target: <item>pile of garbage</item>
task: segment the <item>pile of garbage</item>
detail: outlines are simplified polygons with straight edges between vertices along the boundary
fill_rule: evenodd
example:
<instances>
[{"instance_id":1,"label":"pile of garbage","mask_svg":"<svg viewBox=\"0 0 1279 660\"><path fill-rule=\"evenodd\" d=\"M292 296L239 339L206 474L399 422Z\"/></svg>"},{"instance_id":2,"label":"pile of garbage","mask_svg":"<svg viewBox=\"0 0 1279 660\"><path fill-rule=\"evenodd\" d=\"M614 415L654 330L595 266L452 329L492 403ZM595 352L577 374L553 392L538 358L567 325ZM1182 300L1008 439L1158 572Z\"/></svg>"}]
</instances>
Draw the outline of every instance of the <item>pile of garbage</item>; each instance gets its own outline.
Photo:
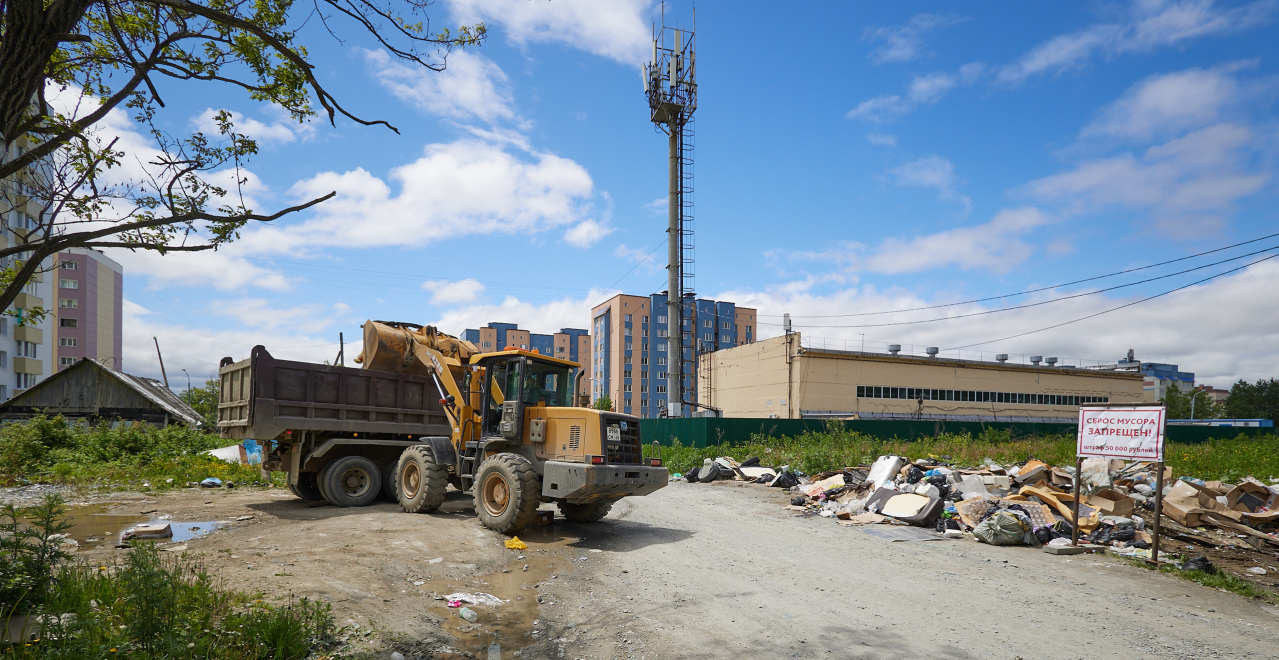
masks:
<instances>
[{"instance_id":1,"label":"pile of garbage","mask_svg":"<svg viewBox=\"0 0 1279 660\"><path fill-rule=\"evenodd\" d=\"M1081 482L1078 521L1080 542L1131 557L1149 557L1157 476L1155 463L1093 458L1085 459L1077 475L1074 466L1058 467L1036 459L1005 467L989 459L976 468L963 468L936 457L912 461L902 456L881 456L870 466L847 467L810 476L785 466L765 467L754 457L740 463L729 457L707 458L702 466L678 477L694 483L736 479L790 490L792 508L837 520L846 526L885 523L925 527L952 538L970 537L993 545L1043 545L1060 554L1071 554L1075 499L1073 492L1076 478ZM1165 467L1161 530L1165 536L1207 547L1279 548L1279 479L1268 485L1251 477L1233 485L1187 477L1174 480L1171 468Z\"/></svg>"}]
</instances>

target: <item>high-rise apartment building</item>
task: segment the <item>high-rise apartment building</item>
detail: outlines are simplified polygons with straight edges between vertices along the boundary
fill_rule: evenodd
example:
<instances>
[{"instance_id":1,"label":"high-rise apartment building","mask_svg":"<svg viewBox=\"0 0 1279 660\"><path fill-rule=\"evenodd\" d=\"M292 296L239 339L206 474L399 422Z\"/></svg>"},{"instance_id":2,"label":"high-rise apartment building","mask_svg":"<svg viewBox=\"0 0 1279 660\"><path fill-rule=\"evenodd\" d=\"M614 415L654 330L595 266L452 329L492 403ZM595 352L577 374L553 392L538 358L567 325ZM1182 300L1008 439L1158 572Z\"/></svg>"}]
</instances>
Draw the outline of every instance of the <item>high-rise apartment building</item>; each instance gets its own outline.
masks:
<instances>
[{"instance_id":1,"label":"high-rise apartment building","mask_svg":"<svg viewBox=\"0 0 1279 660\"><path fill-rule=\"evenodd\" d=\"M483 352L496 351L511 347L537 351L541 354L577 362L582 365L584 388L589 386L591 374L591 344L587 329L563 328L558 332L551 334L535 333L521 329L515 323L491 322L486 327L464 330L463 339L472 342Z\"/></svg>"},{"instance_id":2,"label":"high-rise apartment building","mask_svg":"<svg viewBox=\"0 0 1279 660\"><path fill-rule=\"evenodd\" d=\"M83 358L89 358L120 372L122 368L122 299L123 270L121 265L100 252L92 249L74 248L56 254L55 267L50 274L50 285L56 293L56 313L51 326L57 342L50 345L51 371L58 371Z\"/></svg>"},{"instance_id":3,"label":"high-rise apartment building","mask_svg":"<svg viewBox=\"0 0 1279 660\"><path fill-rule=\"evenodd\" d=\"M697 355L755 342L757 329L756 309L736 306L733 302L688 298L684 300L683 327L683 360L673 359L668 355L667 320L667 297L664 292L645 296L620 294L594 307L591 312L592 363L592 401L605 397L611 400L616 411L646 417L660 417L667 408L669 372L681 373L686 403L697 403L696 379ZM690 415L696 406L685 406Z\"/></svg>"},{"instance_id":4,"label":"high-rise apartment building","mask_svg":"<svg viewBox=\"0 0 1279 660\"><path fill-rule=\"evenodd\" d=\"M42 270L36 271L10 306L0 318L0 400L6 399L33 386L49 373L47 329L51 327L51 276ZM28 234L42 225L43 204L39 199L38 173L42 164L38 161L36 165L0 182L0 248L21 244ZM15 159L26 152L26 141L24 137L9 144L3 160ZM0 268L16 268L24 256L20 253L0 260ZM43 308L48 314L37 320L32 312Z\"/></svg>"}]
</instances>

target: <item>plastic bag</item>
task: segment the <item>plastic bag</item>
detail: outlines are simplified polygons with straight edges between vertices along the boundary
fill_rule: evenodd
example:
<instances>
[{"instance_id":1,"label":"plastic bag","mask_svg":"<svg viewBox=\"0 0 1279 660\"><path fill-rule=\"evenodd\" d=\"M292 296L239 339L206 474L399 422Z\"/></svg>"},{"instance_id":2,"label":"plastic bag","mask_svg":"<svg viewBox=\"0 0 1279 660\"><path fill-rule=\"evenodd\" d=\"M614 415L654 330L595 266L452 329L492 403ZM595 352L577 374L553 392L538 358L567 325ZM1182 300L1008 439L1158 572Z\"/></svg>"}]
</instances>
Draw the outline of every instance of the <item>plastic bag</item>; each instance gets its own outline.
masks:
<instances>
[{"instance_id":1,"label":"plastic bag","mask_svg":"<svg viewBox=\"0 0 1279 660\"><path fill-rule=\"evenodd\" d=\"M1204 556L1200 556L1186 561L1181 564L1179 568L1184 571L1201 571L1208 574L1215 574L1217 571L1216 567Z\"/></svg>"},{"instance_id":2,"label":"plastic bag","mask_svg":"<svg viewBox=\"0 0 1279 660\"><path fill-rule=\"evenodd\" d=\"M993 545L1033 545L1034 538L1028 518L1013 511L1002 510L994 513L980 522L973 531L978 540Z\"/></svg>"}]
</instances>

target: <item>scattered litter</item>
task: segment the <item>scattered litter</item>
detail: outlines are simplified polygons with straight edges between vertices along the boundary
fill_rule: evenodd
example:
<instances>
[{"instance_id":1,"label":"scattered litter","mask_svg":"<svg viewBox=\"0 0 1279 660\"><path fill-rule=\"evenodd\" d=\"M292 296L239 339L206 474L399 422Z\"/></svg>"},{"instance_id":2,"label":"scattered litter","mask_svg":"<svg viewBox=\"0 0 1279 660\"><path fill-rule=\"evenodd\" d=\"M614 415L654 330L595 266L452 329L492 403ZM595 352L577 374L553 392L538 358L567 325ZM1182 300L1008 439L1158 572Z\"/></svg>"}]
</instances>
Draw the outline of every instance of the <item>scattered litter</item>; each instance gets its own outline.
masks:
<instances>
[{"instance_id":1,"label":"scattered litter","mask_svg":"<svg viewBox=\"0 0 1279 660\"><path fill-rule=\"evenodd\" d=\"M214 488L221 487L223 482L219 478L213 477L209 477L204 479L200 483L200 487L210 488Z\"/></svg>"},{"instance_id":2,"label":"scattered litter","mask_svg":"<svg viewBox=\"0 0 1279 660\"><path fill-rule=\"evenodd\" d=\"M444 598L450 601L458 601L467 603L472 605L493 606L499 606L506 602L499 598L491 594L480 592L471 593L467 592L459 592L446 595Z\"/></svg>"},{"instance_id":3,"label":"scattered litter","mask_svg":"<svg viewBox=\"0 0 1279 660\"><path fill-rule=\"evenodd\" d=\"M234 520L239 521L246 521L254 519L254 514L247 514L239 516Z\"/></svg>"},{"instance_id":4,"label":"scattered litter","mask_svg":"<svg viewBox=\"0 0 1279 660\"><path fill-rule=\"evenodd\" d=\"M125 530L121 533L120 540L125 541L137 539L156 539L169 538L173 536L171 525L168 523L151 523L136 525Z\"/></svg>"},{"instance_id":5,"label":"scattered litter","mask_svg":"<svg viewBox=\"0 0 1279 660\"><path fill-rule=\"evenodd\" d=\"M505 549L524 550L528 548L527 544L521 540L518 536L515 536L505 541Z\"/></svg>"},{"instance_id":6,"label":"scattered litter","mask_svg":"<svg viewBox=\"0 0 1279 660\"><path fill-rule=\"evenodd\" d=\"M1217 571L1216 567L1204 556L1199 556L1184 562L1179 566L1180 570L1187 571L1201 571L1210 574L1215 574Z\"/></svg>"},{"instance_id":7,"label":"scattered litter","mask_svg":"<svg viewBox=\"0 0 1279 660\"><path fill-rule=\"evenodd\" d=\"M862 528L865 533L894 542L921 541L938 541L945 540L945 536L932 531L917 527L898 525L878 525Z\"/></svg>"},{"instance_id":8,"label":"scattered litter","mask_svg":"<svg viewBox=\"0 0 1279 660\"><path fill-rule=\"evenodd\" d=\"M1256 566L1246 568L1246 572L1255 575L1265 575L1269 572L1264 567Z\"/></svg>"},{"instance_id":9,"label":"scattered litter","mask_svg":"<svg viewBox=\"0 0 1279 660\"><path fill-rule=\"evenodd\" d=\"M469 622L474 623L479 619L478 614L473 610L466 607L461 607L458 611L460 617Z\"/></svg>"}]
</instances>

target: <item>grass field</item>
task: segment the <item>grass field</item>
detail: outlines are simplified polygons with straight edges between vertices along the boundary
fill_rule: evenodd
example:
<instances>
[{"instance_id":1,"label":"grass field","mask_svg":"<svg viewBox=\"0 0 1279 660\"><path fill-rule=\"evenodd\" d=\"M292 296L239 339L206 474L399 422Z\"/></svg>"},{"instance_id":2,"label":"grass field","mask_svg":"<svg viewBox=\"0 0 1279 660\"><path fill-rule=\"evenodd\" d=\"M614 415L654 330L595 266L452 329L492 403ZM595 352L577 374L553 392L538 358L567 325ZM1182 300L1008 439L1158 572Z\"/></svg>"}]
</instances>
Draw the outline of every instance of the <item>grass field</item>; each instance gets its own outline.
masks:
<instances>
[{"instance_id":1,"label":"grass field","mask_svg":"<svg viewBox=\"0 0 1279 660\"><path fill-rule=\"evenodd\" d=\"M933 457L958 466L977 466L987 458L1005 466L1036 458L1054 465L1073 466L1076 445L1074 436L1044 436L1013 438L1005 431L989 430L977 436L966 434L946 434L915 440L884 439L843 429L836 421L823 431L784 437L773 437L755 433L747 442L699 448L679 446L661 448L661 457L673 472L683 472L709 458L730 456L740 461L752 456L759 457L762 464L772 466L788 465L808 474L849 466L868 465L880 455L902 455L913 459ZM1197 444L1170 443L1165 447L1166 462L1178 476L1193 476L1208 480L1236 481L1248 475L1267 480L1279 476L1279 434L1210 440Z\"/></svg>"}]
</instances>

